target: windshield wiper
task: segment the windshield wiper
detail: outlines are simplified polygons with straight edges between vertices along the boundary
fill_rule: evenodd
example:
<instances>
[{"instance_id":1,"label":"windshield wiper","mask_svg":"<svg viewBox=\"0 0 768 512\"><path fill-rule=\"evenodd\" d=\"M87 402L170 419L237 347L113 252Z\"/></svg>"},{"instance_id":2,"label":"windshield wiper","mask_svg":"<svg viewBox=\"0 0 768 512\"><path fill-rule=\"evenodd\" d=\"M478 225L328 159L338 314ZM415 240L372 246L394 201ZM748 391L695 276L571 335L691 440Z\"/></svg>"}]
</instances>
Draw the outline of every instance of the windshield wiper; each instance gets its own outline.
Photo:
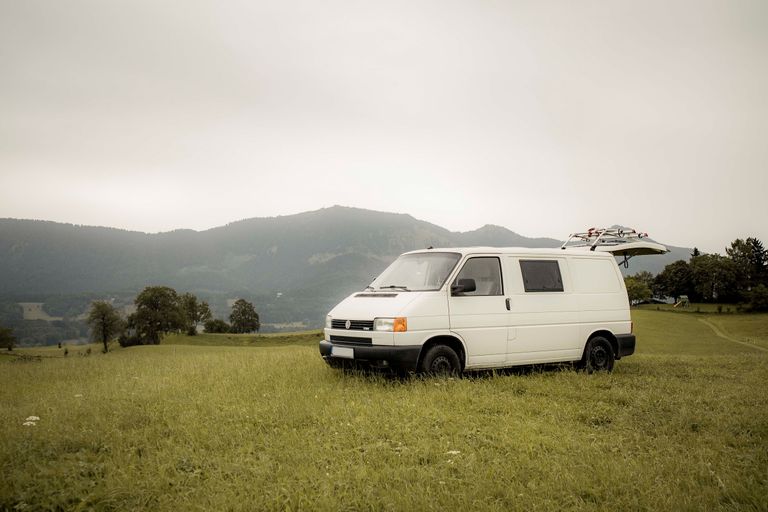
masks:
<instances>
[{"instance_id":1,"label":"windshield wiper","mask_svg":"<svg viewBox=\"0 0 768 512\"><path fill-rule=\"evenodd\" d=\"M388 285L386 286L382 286L378 288L381 289L401 289L404 291L410 291L407 286L403 285Z\"/></svg>"},{"instance_id":2,"label":"windshield wiper","mask_svg":"<svg viewBox=\"0 0 768 512\"><path fill-rule=\"evenodd\" d=\"M367 286L366 286L364 290L375 290L375 288L373 286L369 285Z\"/></svg>"}]
</instances>

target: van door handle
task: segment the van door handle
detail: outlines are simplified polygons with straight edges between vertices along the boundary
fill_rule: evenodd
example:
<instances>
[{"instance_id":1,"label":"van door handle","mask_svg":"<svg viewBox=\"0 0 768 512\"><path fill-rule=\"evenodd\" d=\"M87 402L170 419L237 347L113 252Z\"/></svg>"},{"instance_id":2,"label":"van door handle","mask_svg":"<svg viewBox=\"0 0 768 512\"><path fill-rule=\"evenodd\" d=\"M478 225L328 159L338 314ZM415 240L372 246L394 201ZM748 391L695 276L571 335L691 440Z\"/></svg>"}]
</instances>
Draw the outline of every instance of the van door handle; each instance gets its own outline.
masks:
<instances>
[{"instance_id":1,"label":"van door handle","mask_svg":"<svg viewBox=\"0 0 768 512\"><path fill-rule=\"evenodd\" d=\"M511 300L510 298L506 298L505 302L506 304L506 309L509 311L511 311Z\"/></svg>"}]
</instances>

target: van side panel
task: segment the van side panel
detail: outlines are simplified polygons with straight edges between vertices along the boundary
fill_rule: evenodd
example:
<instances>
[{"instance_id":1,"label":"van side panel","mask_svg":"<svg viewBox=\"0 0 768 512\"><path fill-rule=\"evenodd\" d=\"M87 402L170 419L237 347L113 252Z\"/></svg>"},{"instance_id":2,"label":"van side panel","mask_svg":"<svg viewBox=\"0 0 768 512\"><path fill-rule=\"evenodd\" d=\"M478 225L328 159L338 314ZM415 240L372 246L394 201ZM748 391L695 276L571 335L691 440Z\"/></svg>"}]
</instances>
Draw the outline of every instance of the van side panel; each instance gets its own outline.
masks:
<instances>
[{"instance_id":1,"label":"van side panel","mask_svg":"<svg viewBox=\"0 0 768 512\"><path fill-rule=\"evenodd\" d=\"M510 301L509 322L507 345L507 364L513 365L549 361L565 361L579 359L583 348L579 338L579 311L578 300L572 292L571 274L564 258L521 255L504 257L506 284ZM563 292L526 292L523 282L520 260L557 261L559 266L563 284Z\"/></svg>"},{"instance_id":2,"label":"van side panel","mask_svg":"<svg viewBox=\"0 0 768 512\"><path fill-rule=\"evenodd\" d=\"M623 279L616 263L613 258L583 257L571 257L568 261L574 285L574 292L579 298L579 311L580 337L584 342L595 332L599 330L608 330L616 335L629 333L631 329L631 322L629 310L629 305Z\"/></svg>"}]
</instances>

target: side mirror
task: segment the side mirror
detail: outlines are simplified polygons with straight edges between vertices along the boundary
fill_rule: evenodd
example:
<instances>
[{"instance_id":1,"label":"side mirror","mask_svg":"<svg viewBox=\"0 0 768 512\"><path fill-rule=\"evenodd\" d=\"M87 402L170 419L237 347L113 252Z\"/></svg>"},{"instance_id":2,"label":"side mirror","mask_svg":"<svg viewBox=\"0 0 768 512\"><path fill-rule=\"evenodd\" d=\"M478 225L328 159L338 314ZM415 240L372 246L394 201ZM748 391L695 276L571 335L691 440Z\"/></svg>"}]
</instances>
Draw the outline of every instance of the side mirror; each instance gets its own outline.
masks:
<instances>
[{"instance_id":1,"label":"side mirror","mask_svg":"<svg viewBox=\"0 0 768 512\"><path fill-rule=\"evenodd\" d=\"M476 291L476 284L474 279L468 278L458 280L457 284L451 286L451 295L460 295L464 293L468 293Z\"/></svg>"}]
</instances>

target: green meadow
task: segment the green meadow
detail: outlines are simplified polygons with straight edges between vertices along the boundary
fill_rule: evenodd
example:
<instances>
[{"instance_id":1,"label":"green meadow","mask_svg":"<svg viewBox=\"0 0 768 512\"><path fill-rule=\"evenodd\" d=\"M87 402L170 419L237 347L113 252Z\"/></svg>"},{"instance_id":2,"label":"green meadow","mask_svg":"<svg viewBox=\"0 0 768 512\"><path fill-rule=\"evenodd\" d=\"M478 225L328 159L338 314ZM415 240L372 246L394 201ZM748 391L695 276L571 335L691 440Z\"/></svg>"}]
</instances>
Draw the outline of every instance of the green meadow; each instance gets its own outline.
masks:
<instances>
[{"instance_id":1,"label":"green meadow","mask_svg":"<svg viewBox=\"0 0 768 512\"><path fill-rule=\"evenodd\" d=\"M768 502L768 315L682 314L651 310L632 310L639 345L636 354L617 362L614 373L589 375L566 366L473 374L457 379L414 378L394 379L375 374L345 373L328 368L317 353L319 332L256 336L212 335L167 337L161 345L114 349L105 355L94 345L90 356L84 347L70 347L66 358L59 349L16 350L26 357L0 356L0 510L682 510L767 510Z\"/></svg>"}]
</instances>

